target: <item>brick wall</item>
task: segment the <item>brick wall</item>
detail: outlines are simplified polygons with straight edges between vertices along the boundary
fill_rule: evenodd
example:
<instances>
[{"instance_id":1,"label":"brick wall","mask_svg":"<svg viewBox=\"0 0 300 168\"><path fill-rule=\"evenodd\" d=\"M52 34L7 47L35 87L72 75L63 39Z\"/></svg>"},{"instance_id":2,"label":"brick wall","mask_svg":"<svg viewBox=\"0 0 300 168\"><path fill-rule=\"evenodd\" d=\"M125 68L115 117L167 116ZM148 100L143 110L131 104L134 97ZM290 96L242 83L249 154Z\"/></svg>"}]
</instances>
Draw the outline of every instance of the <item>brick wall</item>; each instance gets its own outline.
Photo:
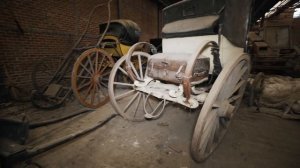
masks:
<instances>
[{"instance_id":1,"label":"brick wall","mask_svg":"<svg viewBox=\"0 0 300 168\"><path fill-rule=\"evenodd\" d=\"M103 0L14 0L2 0L0 4L0 63L1 67L6 66L9 75L14 83L16 83L19 87L24 88L29 91L32 89L31 76L33 66L41 57L63 56L72 46L83 30L87 22L89 13L95 5L107 1ZM120 8L119 17L126 19L130 19L139 24L142 30L141 41L149 41L150 38L156 38L158 35L158 17L157 4L151 0L120 0L117 4L117 0L113 0L111 9L112 13L112 19L118 19L118 3ZM107 20L107 10L105 6L96 10L92 18L89 31L83 45L90 45L94 44L98 36L98 24Z\"/></svg>"},{"instance_id":2,"label":"brick wall","mask_svg":"<svg viewBox=\"0 0 300 168\"><path fill-rule=\"evenodd\" d=\"M156 5L153 0L121 0L119 4L120 6L120 16L121 18L130 19L134 20L137 24L139 24L142 30L141 39L141 41L149 41L150 38L153 38L158 37L158 33L160 30L158 31L158 9Z\"/></svg>"}]
</instances>

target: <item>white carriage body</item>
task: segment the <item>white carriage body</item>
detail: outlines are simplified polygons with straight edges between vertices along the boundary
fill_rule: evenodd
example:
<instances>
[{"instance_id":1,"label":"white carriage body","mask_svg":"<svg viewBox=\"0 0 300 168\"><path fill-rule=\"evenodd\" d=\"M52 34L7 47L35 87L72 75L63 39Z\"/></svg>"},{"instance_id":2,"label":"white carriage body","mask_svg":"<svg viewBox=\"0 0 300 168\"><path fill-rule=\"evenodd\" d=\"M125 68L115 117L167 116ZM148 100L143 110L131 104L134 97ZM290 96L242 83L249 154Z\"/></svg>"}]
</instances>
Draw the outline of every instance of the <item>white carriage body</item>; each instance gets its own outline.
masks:
<instances>
[{"instance_id":1,"label":"white carriage body","mask_svg":"<svg viewBox=\"0 0 300 168\"><path fill-rule=\"evenodd\" d=\"M177 55L181 53L184 55L185 54L194 54L197 50L198 49L200 44L204 41L213 41L218 42L218 35L209 35L205 36L196 36L190 37L168 38L164 38L162 42L163 53L176 53ZM221 36L220 43L220 60L223 68L229 61L233 61L236 59L241 55L244 53L244 49L236 46L234 45L228 40L223 36ZM211 55L211 51L208 49L204 51L202 55L209 57L210 57L210 65L213 65L213 56ZM213 66L210 66L210 70L209 73L211 74L213 70Z\"/></svg>"}]
</instances>

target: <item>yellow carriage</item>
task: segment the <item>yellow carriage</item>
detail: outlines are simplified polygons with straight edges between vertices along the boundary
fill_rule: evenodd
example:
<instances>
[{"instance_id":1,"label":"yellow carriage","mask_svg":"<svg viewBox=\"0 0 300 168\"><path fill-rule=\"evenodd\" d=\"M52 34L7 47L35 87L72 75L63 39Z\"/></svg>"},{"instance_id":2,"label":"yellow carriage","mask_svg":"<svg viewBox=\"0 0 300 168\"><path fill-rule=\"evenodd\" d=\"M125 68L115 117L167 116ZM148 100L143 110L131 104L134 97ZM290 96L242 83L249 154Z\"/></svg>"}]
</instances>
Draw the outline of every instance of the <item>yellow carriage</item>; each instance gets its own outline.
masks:
<instances>
[{"instance_id":1,"label":"yellow carriage","mask_svg":"<svg viewBox=\"0 0 300 168\"><path fill-rule=\"evenodd\" d=\"M100 34L104 35L100 40L99 47L94 48L87 50L80 55L74 65L72 73L72 88L73 92L81 104L87 107L92 108L97 108L104 104L109 100L108 96L107 87L108 79L111 69L116 61L121 57L126 54L131 46L139 41L140 31L141 31L139 27L134 21L121 19L119 20L113 20L107 23L99 24Z\"/></svg>"}]
</instances>

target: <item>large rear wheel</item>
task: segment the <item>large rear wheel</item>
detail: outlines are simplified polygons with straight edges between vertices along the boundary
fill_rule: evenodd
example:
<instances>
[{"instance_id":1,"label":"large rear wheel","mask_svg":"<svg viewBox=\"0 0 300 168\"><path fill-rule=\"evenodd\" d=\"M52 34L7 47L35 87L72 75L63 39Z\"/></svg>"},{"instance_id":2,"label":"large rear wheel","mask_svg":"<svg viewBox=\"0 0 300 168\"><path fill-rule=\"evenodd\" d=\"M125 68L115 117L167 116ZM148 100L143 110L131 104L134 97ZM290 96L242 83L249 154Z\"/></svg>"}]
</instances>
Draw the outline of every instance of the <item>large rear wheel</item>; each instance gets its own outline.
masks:
<instances>
[{"instance_id":1,"label":"large rear wheel","mask_svg":"<svg viewBox=\"0 0 300 168\"><path fill-rule=\"evenodd\" d=\"M199 115L194 131L191 146L191 150L192 156L196 161L200 162L204 160L215 150L217 146L221 141L226 132L234 113L236 112L241 102L245 89L247 81L250 71L250 63L249 56L245 54L240 56L239 58L234 61L227 64L223 69L214 83L207 97Z\"/></svg>"}]
</instances>

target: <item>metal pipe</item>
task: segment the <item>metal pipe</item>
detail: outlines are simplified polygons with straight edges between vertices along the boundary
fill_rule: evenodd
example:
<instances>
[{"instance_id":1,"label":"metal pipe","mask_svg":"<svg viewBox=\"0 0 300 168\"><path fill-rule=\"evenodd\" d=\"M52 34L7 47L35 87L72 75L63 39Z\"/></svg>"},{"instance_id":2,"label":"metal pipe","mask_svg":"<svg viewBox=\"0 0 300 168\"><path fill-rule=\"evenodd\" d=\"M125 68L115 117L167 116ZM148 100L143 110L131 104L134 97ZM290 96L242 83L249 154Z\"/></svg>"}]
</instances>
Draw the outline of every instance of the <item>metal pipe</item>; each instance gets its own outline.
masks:
<instances>
[{"instance_id":1,"label":"metal pipe","mask_svg":"<svg viewBox=\"0 0 300 168\"><path fill-rule=\"evenodd\" d=\"M80 111L70 115L59 118L47 120L45 121L30 123L29 126L30 130L31 129L39 127L48 125L53 124L58 122L63 121L65 120L76 116L82 114L89 112L91 112L94 110L86 109L81 111Z\"/></svg>"},{"instance_id":2,"label":"metal pipe","mask_svg":"<svg viewBox=\"0 0 300 168\"><path fill-rule=\"evenodd\" d=\"M106 27L104 31L101 36L96 45L98 47L100 47L100 44L104 38L104 36L105 36L108 29L110 25L111 17L111 13L110 4L112 0L109 0L108 3L108 18Z\"/></svg>"}]
</instances>

